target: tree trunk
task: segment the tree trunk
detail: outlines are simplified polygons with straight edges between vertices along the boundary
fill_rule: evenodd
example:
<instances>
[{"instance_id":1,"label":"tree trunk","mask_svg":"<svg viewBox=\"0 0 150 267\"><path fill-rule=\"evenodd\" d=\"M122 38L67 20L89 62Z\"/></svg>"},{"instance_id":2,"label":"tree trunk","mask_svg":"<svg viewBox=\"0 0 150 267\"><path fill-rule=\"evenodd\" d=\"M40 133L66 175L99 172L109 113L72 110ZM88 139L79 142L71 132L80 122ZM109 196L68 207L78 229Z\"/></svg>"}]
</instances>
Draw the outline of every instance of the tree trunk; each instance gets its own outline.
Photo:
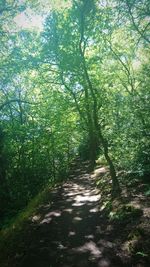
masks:
<instances>
[{"instance_id":1,"label":"tree trunk","mask_svg":"<svg viewBox=\"0 0 150 267\"><path fill-rule=\"evenodd\" d=\"M90 162L89 171L93 171L95 164L96 157L97 153L97 142L95 137L93 133L91 134L89 134L89 158Z\"/></svg>"},{"instance_id":2,"label":"tree trunk","mask_svg":"<svg viewBox=\"0 0 150 267\"><path fill-rule=\"evenodd\" d=\"M110 173L112 181L112 191L111 193L113 198L114 198L120 195L121 191L118 179L116 173L114 165L112 160L109 155L108 146L107 140L105 140L101 132L100 133L100 137L101 141L104 151L104 155L108 164L110 171Z\"/></svg>"},{"instance_id":3,"label":"tree trunk","mask_svg":"<svg viewBox=\"0 0 150 267\"><path fill-rule=\"evenodd\" d=\"M85 49L86 45L84 37L84 26L85 20L84 22L85 16L85 9L83 8L81 12L80 21L80 35L79 50L82 62L84 73L85 80L88 88L87 89L85 85L85 92L86 108L88 120L89 132L90 150L90 154L91 168L94 168L96 156L99 144L102 143L102 144L104 151L104 155L106 159L110 169L110 173L112 181L112 195L113 197L117 196L121 192L120 189L118 180L116 174L115 168L111 159L108 152L108 147L107 140L104 139L102 134L98 120L98 106L95 87L94 89L89 75L85 57ZM91 104L90 102L89 93L92 100Z\"/></svg>"}]
</instances>

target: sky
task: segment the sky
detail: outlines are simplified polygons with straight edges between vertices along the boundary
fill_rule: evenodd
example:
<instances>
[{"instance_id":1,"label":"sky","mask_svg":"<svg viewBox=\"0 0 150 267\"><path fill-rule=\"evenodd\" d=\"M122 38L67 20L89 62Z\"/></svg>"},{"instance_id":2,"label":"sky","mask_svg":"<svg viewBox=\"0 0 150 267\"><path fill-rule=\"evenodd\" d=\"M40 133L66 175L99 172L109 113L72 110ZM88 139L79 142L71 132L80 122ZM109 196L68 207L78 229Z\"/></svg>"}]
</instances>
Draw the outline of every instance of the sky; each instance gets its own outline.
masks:
<instances>
[{"instance_id":1,"label":"sky","mask_svg":"<svg viewBox=\"0 0 150 267\"><path fill-rule=\"evenodd\" d=\"M29 8L28 7L25 11L19 14L14 18L14 22L15 22L18 28L25 29L36 29L38 31L42 31L43 27L44 17L45 19L45 17L39 14L37 14L32 10Z\"/></svg>"},{"instance_id":2,"label":"sky","mask_svg":"<svg viewBox=\"0 0 150 267\"><path fill-rule=\"evenodd\" d=\"M46 16L46 14L48 14L51 9L64 9L70 5L70 0L40 0L38 5L38 0L32 10L30 7L26 8L26 10L17 15L14 19L15 24L17 25L18 29L30 29L28 30L36 29L36 31L42 31L43 27L43 23ZM25 0L20 0L20 3L23 3L24 1Z\"/></svg>"}]
</instances>

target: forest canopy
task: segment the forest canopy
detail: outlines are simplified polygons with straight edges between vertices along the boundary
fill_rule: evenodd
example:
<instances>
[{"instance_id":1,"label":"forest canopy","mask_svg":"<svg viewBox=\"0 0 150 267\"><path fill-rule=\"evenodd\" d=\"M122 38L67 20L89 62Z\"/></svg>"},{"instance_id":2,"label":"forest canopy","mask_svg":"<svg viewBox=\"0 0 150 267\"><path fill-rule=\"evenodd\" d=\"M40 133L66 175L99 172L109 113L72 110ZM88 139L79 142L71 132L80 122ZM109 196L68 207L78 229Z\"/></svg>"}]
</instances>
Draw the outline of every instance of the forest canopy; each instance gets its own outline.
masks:
<instances>
[{"instance_id":1,"label":"forest canopy","mask_svg":"<svg viewBox=\"0 0 150 267\"><path fill-rule=\"evenodd\" d=\"M148 0L106 0L38 1L16 0L12 1L2 0L0 4L0 34L1 38L0 85L0 209L2 218L7 214L13 214L27 204L29 200L48 184L63 180L67 176L72 160L78 155L85 160L90 160L90 171L94 168L96 160L104 161L109 168L112 181L112 197L120 193L120 187L117 174L120 170L138 174L138 178L147 179L150 173L150 92L149 87L150 81L149 52L150 8Z\"/></svg>"}]
</instances>

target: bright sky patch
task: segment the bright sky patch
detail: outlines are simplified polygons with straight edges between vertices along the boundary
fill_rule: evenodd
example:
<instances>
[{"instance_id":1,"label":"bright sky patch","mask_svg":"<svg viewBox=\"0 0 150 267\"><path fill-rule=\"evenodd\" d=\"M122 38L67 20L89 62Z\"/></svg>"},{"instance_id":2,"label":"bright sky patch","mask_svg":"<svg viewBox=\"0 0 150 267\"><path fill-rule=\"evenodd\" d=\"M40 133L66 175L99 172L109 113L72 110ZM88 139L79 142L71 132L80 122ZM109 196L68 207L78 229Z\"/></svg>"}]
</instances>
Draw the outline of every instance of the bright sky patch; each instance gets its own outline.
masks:
<instances>
[{"instance_id":1,"label":"bright sky patch","mask_svg":"<svg viewBox=\"0 0 150 267\"><path fill-rule=\"evenodd\" d=\"M14 21L19 28L26 29L35 29L39 31L40 31L44 28L43 27L44 16L39 15L34 12L29 8L28 7L25 11L17 15L14 19Z\"/></svg>"}]
</instances>

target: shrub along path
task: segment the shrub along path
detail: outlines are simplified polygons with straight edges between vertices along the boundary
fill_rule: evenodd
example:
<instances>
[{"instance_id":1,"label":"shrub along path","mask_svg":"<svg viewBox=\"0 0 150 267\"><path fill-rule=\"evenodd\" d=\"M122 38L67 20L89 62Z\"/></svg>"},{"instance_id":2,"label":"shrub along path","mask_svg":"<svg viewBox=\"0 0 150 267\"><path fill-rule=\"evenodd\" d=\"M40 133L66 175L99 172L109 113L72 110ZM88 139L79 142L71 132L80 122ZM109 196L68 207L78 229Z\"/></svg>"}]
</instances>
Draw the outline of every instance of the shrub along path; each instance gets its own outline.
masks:
<instances>
[{"instance_id":1,"label":"shrub along path","mask_svg":"<svg viewBox=\"0 0 150 267\"><path fill-rule=\"evenodd\" d=\"M9 259L6 266L17 267L76 267L120 267L124 266L129 267L137 267L148 266L148 259L139 258L132 257L132 254L129 250L129 245L127 242L127 236L134 226L134 221L121 222L111 221L108 217L100 190L96 188L95 180L95 176L90 175L87 171L87 166L79 161L73 168L73 172L67 182L49 192L49 201L38 208L36 212L29 220L22 236L18 236L18 243L14 244L13 252L9 254ZM99 175L103 176L107 170L104 168L99 168Z\"/></svg>"}]
</instances>

